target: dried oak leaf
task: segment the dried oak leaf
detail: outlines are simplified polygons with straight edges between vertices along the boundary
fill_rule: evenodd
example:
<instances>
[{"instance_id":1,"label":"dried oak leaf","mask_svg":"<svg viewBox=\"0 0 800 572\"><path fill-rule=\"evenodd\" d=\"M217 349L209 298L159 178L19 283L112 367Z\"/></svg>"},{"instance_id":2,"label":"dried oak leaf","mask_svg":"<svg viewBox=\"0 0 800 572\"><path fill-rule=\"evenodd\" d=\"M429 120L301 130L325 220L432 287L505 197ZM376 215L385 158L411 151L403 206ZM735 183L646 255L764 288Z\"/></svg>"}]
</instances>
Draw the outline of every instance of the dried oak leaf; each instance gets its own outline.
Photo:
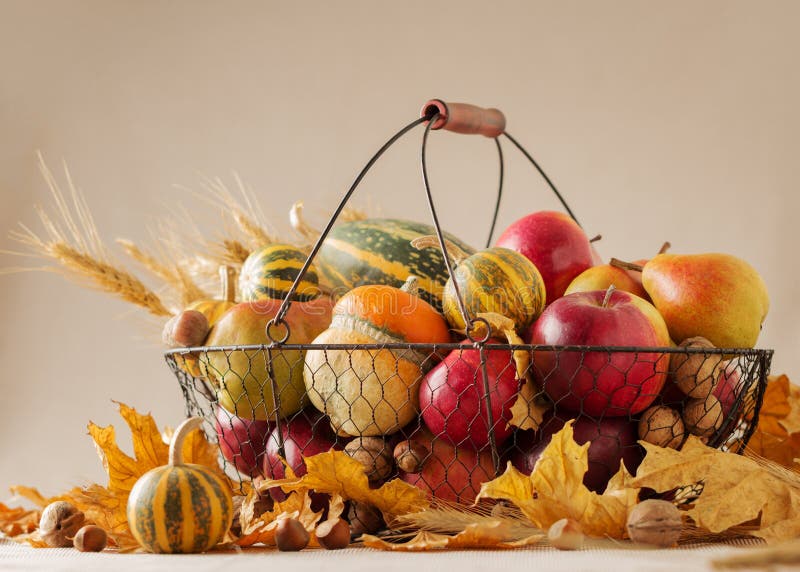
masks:
<instances>
[{"instance_id":1,"label":"dried oak leaf","mask_svg":"<svg viewBox=\"0 0 800 572\"><path fill-rule=\"evenodd\" d=\"M408 541L400 543L389 542L372 535L363 535L359 540L363 542L364 546L381 550L414 552L444 549L510 549L537 544L544 539L544 534L536 534L523 539L512 540L511 526L508 522L497 520L484 523L469 524L463 531L455 535L446 535L422 530Z\"/></svg>"},{"instance_id":2,"label":"dried oak leaf","mask_svg":"<svg viewBox=\"0 0 800 572\"><path fill-rule=\"evenodd\" d=\"M758 425L748 444L748 450L777 463L787 467L795 466L794 460L800 457L800 388L792 384L786 375L770 376L759 415Z\"/></svg>"},{"instance_id":3,"label":"dried oak leaf","mask_svg":"<svg viewBox=\"0 0 800 572\"><path fill-rule=\"evenodd\" d=\"M341 495L345 499L369 504L377 508L388 518L394 516L422 510L430 506L425 493L420 489L396 478L376 489L371 489L362 464L342 451L329 451L305 458L307 473L301 477L297 477L263 482L265 487L279 487L286 492L312 490L316 492Z\"/></svg>"},{"instance_id":4,"label":"dried oak leaf","mask_svg":"<svg viewBox=\"0 0 800 572\"><path fill-rule=\"evenodd\" d=\"M138 546L128 527L126 511L128 497L135 482L147 471L167 463L169 446L164 441L151 414L143 415L125 404L118 403L120 415L129 427L131 432L134 457L129 456L117 446L114 426L100 427L90 422L88 429L109 478L107 486L93 484L83 487L77 487L63 494L48 499L33 488L20 486L11 488L13 492L30 500L42 507L57 500L64 500L72 503L85 514L88 520L104 528L115 545L124 550L133 549ZM227 478L219 466L216 447L207 441L202 431L195 431L189 435L184 443L184 460L188 463L200 464L212 469L227 483Z\"/></svg>"},{"instance_id":5,"label":"dried oak leaf","mask_svg":"<svg viewBox=\"0 0 800 572\"><path fill-rule=\"evenodd\" d=\"M703 481L703 491L687 512L700 528L717 533L760 517L760 529L751 533L769 541L785 539L800 532L800 492L766 470L753 459L707 447L696 437L691 435L680 451L662 448L641 441L647 453L633 480L635 486L652 488L658 492L664 492Z\"/></svg>"},{"instance_id":6,"label":"dried oak leaf","mask_svg":"<svg viewBox=\"0 0 800 572\"><path fill-rule=\"evenodd\" d=\"M573 438L572 421L555 435L545 449L529 477L517 470L509 463L506 472L495 480L483 484L476 500L487 498L507 500L515 504L537 527L546 530L556 521L568 517L580 522L586 535L599 537L624 538L628 510L638 502L638 488L633 486L631 478L623 464L602 495L593 492L584 486L583 478L588 468L588 444L578 445Z\"/></svg>"},{"instance_id":7,"label":"dried oak leaf","mask_svg":"<svg viewBox=\"0 0 800 572\"><path fill-rule=\"evenodd\" d=\"M244 547L251 546L255 544L275 545L275 535L279 520L286 518L293 518L299 520L310 534L312 534L323 512L314 512L311 507L312 500L307 490L289 494L284 502L276 502L272 510L265 513L248 524L247 528L243 528L241 537L234 541L235 546Z\"/></svg>"},{"instance_id":8,"label":"dried oak leaf","mask_svg":"<svg viewBox=\"0 0 800 572\"><path fill-rule=\"evenodd\" d=\"M20 535L33 533L37 528L42 513L38 510L28 510L20 507L12 508L0 502L0 532L9 537L16 537Z\"/></svg>"}]
</instances>

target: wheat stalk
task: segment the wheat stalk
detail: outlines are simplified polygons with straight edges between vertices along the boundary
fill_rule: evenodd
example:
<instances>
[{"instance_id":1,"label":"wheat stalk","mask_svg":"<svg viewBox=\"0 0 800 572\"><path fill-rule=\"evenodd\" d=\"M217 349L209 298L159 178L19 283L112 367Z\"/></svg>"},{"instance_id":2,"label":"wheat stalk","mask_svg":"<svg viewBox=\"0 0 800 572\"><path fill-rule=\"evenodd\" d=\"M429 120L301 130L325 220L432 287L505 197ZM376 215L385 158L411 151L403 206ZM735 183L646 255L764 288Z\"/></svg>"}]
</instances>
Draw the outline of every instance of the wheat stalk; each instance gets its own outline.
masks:
<instances>
[{"instance_id":1,"label":"wheat stalk","mask_svg":"<svg viewBox=\"0 0 800 572\"><path fill-rule=\"evenodd\" d=\"M159 297L132 274L112 262L101 240L94 221L83 196L74 184L65 164L64 169L69 191L70 201L66 198L40 153L38 157L41 172L50 190L56 208L57 218L53 219L40 205L34 207L44 229L44 238L22 223L18 223L21 230L9 232L11 238L30 249L31 253L3 251L8 254L37 257L57 262L58 266L50 266L6 269L6 272L31 270L44 271L58 271L83 281L100 290L116 295L124 300L142 307L157 316L173 315L164 305Z\"/></svg>"}]
</instances>

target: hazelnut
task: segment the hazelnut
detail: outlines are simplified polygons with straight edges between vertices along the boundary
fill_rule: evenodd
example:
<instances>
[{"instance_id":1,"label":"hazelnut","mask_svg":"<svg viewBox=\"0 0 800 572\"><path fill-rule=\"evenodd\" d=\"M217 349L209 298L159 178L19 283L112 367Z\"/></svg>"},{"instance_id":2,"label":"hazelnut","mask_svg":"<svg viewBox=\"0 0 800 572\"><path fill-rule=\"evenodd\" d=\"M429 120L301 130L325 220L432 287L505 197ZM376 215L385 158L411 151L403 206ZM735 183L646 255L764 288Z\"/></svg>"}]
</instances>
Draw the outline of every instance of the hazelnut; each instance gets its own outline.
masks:
<instances>
[{"instance_id":1,"label":"hazelnut","mask_svg":"<svg viewBox=\"0 0 800 572\"><path fill-rule=\"evenodd\" d=\"M74 537L73 542L75 548L82 552L101 552L107 545L108 538L105 530L98 526L92 525L86 525L81 528Z\"/></svg>"},{"instance_id":2,"label":"hazelnut","mask_svg":"<svg viewBox=\"0 0 800 572\"><path fill-rule=\"evenodd\" d=\"M582 548L584 543L584 535L580 523L570 518L564 518L553 523L548 531L548 540L551 546L560 550L577 550Z\"/></svg>"},{"instance_id":3,"label":"hazelnut","mask_svg":"<svg viewBox=\"0 0 800 572\"><path fill-rule=\"evenodd\" d=\"M393 455L398 467L403 471L407 473L417 473L421 471L425 461L429 454L428 448L417 442L406 440L396 444Z\"/></svg>"},{"instance_id":4,"label":"hazelnut","mask_svg":"<svg viewBox=\"0 0 800 572\"><path fill-rule=\"evenodd\" d=\"M638 424L638 434L640 439L661 447L678 449L682 443L685 436L685 429L684 424L679 413L673 409L665 406L652 406L643 413Z\"/></svg>"},{"instance_id":5,"label":"hazelnut","mask_svg":"<svg viewBox=\"0 0 800 572\"><path fill-rule=\"evenodd\" d=\"M365 473L371 482L377 482L382 481L389 477L394 469L393 462L392 452L388 444L382 439L378 437L356 437L347 443L344 448L344 452L361 463L364 467Z\"/></svg>"},{"instance_id":6,"label":"hazelnut","mask_svg":"<svg viewBox=\"0 0 800 572\"><path fill-rule=\"evenodd\" d=\"M70 503L65 501L58 501L48 505L42 513L39 525L39 532L44 542L51 547L68 547L73 545L72 539L83 525L85 518L83 513Z\"/></svg>"},{"instance_id":7,"label":"hazelnut","mask_svg":"<svg viewBox=\"0 0 800 572\"><path fill-rule=\"evenodd\" d=\"M354 536L358 537L364 534L374 534L381 530L386 526L381 512L374 506L362 502L351 501L348 513L348 520L350 523L351 532Z\"/></svg>"},{"instance_id":8,"label":"hazelnut","mask_svg":"<svg viewBox=\"0 0 800 572\"><path fill-rule=\"evenodd\" d=\"M724 414L722 406L718 399L715 396L711 395L703 399L692 399L688 400L684 407L683 418L686 429L692 434L701 437L712 437L717 430L721 427L724 421Z\"/></svg>"},{"instance_id":9,"label":"hazelnut","mask_svg":"<svg viewBox=\"0 0 800 572\"><path fill-rule=\"evenodd\" d=\"M308 532L298 519L290 518L284 518L279 521L277 525L275 538L277 547L281 551L298 551L304 549L308 544L310 540L310 536Z\"/></svg>"},{"instance_id":10,"label":"hazelnut","mask_svg":"<svg viewBox=\"0 0 800 572\"><path fill-rule=\"evenodd\" d=\"M194 310L186 310L172 318L166 323L162 335L162 340L164 344L170 347L192 347L202 345L208 334L210 327L207 317L201 312Z\"/></svg>"},{"instance_id":11,"label":"hazelnut","mask_svg":"<svg viewBox=\"0 0 800 572\"><path fill-rule=\"evenodd\" d=\"M633 542L647 544L665 548L676 546L682 529L682 520L680 510L668 501L650 499L637 504L629 513L626 526L628 534Z\"/></svg>"},{"instance_id":12,"label":"hazelnut","mask_svg":"<svg viewBox=\"0 0 800 572\"><path fill-rule=\"evenodd\" d=\"M723 356L718 354L692 353L672 353L670 359L670 374L675 384L684 394L692 398L703 399L712 393L719 374ZM693 337L682 341L678 348L698 348L715 349L714 345L704 337Z\"/></svg>"},{"instance_id":13,"label":"hazelnut","mask_svg":"<svg viewBox=\"0 0 800 572\"><path fill-rule=\"evenodd\" d=\"M339 518L332 520L327 520L318 525L315 531L317 539L322 547L328 550L335 550L345 548L350 544L351 532L350 525L344 520Z\"/></svg>"}]
</instances>

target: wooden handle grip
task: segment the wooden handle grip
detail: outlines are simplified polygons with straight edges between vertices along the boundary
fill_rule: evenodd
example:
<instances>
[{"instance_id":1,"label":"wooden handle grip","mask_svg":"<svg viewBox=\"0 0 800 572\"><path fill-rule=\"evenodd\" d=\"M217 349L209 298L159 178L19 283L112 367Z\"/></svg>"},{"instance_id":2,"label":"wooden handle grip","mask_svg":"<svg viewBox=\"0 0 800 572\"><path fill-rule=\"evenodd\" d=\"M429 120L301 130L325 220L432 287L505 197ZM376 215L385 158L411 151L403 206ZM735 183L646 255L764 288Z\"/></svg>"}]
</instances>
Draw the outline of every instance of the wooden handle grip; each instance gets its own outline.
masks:
<instances>
[{"instance_id":1,"label":"wooden handle grip","mask_svg":"<svg viewBox=\"0 0 800 572\"><path fill-rule=\"evenodd\" d=\"M435 130L444 128L449 131L465 134L479 134L489 137L497 137L504 132L506 123L505 117L500 110L493 108L482 108L474 105L462 103L447 103L438 99L432 99L423 106L420 117L432 117L435 112L439 114L431 128Z\"/></svg>"}]
</instances>

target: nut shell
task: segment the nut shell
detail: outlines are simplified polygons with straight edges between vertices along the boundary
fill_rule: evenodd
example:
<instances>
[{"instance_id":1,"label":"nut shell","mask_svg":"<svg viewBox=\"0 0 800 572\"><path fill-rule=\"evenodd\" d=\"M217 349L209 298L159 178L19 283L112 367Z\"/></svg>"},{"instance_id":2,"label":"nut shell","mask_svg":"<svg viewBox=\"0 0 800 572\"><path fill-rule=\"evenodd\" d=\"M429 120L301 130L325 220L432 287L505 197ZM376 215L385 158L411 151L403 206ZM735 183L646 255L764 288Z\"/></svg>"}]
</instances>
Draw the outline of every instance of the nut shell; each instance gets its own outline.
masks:
<instances>
[{"instance_id":1,"label":"nut shell","mask_svg":"<svg viewBox=\"0 0 800 572\"><path fill-rule=\"evenodd\" d=\"M280 551L299 551L307 547L310 540L310 535L303 525L297 519L291 518L284 518L279 521L276 528L275 542Z\"/></svg>"},{"instance_id":2,"label":"nut shell","mask_svg":"<svg viewBox=\"0 0 800 572\"><path fill-rule=\"evenodd\" d=\"M101 527L93 525L85 525L78 531L73 540L73 544L75 548L82 552L101 552L107 545L108 539L106 531Z\"/></svg>"},{"instance_id":3,"label":"nut shell","mask_svg":"<svg viewBox=\"0 0 800 572\"><path fill-rule=\"evenodd\" d=\"M694 354L675 353L670 356L670 376L677 387L690 398L703 399L712 394L722 364L723 356L718 354L692 353ZM678 346L682 348L698 348L715 349L714 345L704 337L693 337L682 341Z\"/></svg>"},{"instance_id":4,"label":"nut shell","mask_svg":"<svg viewBox=\"0 0 800 572\"><path fill-rule=\"evenodd\" d=\"M376 437L356 437L347 443L344 448L344 452L361 463L364 467L365 473L368 477L370 481L375 482L383 481L392 474L394 467L393 463L392 450L388 444L382 438Z\"/></svg>"},{"instance_id":5,"label":"nut shell","mask_svg":"<svg viewBox=\"0 0 800 572\"><path fill-rule=\"evenodd\" d=\"M428 457L430 452L424 445L418 442L405 440L398 443L395 447L393 455L399 469L407 473L417 473L421 471L425 461Z\"/></svg>"},{"instance_id":6,"label":"nut shell","mask_svg":"<svg viewBox=\"0 0 800 572\"><path fill-rule=\"evenodd\" d=\"M632 541L664 548L675 546L679 539L683 524L680 511L672 503L661 500L650 499L637 504L629 513L626 526L628 534Z\"/></svg>"},{"instance_id":7,"label":"nut shell","mask_svg":"<svg viewBox=\"0 0 800 572\"><path fill-rule=\"evenodd\" d=\"M380 531L386 526L381 512L375 507L369 504L351 501L348 513L348 521L350 522L351 534L357 537L363 534L374 534Z\"/></svg>"},{"instance_id":8,"label":"nut shell","mask_svg":"<svg viewBox=\"0 0 800 572\"><path fill-rule=\"evenodd\" d=\"M642 415L638 424L638 434L640 439L661 447L678 449L685 438L686 430L680 414L672 408L658 405L650 407Z\"/></svg>"},{"instance_id":9,"label":"nut shell","mask_svg":"<svg viewBox=\"0 0 800 572\"><path fill-rule=\"evenodd\" d=\"M42 512L39 525L39 533L45 543L51 547L68 547L73 546L73 538L84 524L85 515L70 503L65 501L58 501L48 505Z\"/></svg>"},{"instance_id":10,"label":"nut shell","mask_svg":"<svg viewBox=\"0 0 800 572\"><path fill-rule=\"evenodd\" d=\"M724 421L724 412L720 401L712 395L702 399L692 399L688 400L684 408L683 419L686 429L692 434L701 437L710 438L721 427Z\"/></svg>"},{"instance_id":11,"label":"nut shell","mask_svg":"<svg viewBox=\"0 0 800 572\"><path fill-rule=\"evenodd\" d=\"M346 548L350 544L351 532L350 525L344 520L340 518L335 520L327 520L321 523L315 530L315 534L320 545L327 550L334 550Z\"/></svg>"}]
</instances>

